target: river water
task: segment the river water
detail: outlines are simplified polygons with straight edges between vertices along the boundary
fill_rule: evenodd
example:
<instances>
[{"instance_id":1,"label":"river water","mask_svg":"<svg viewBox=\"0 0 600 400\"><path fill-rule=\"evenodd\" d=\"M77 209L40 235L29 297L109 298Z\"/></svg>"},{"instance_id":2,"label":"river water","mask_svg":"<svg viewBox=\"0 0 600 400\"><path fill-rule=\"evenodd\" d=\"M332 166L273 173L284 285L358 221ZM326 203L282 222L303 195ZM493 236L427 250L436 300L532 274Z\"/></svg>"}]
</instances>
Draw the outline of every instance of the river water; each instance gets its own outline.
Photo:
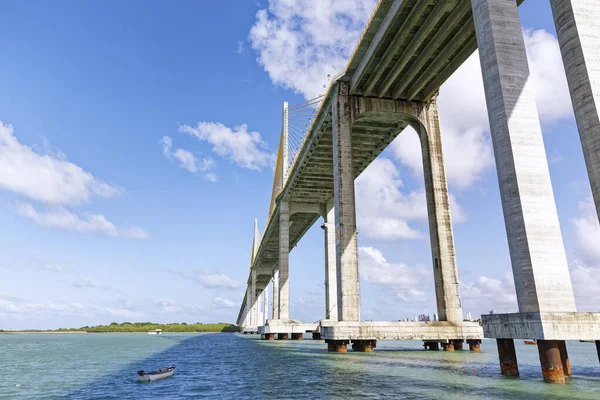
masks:
<instances>
[{"instance_id":1,"label":"river water","mask_svg":"<svg viewBox=\"0 0 600 400\"><path fill-rule=\"evenodd\" d=\"M425 352L419 341L379 342L375 353L328 353L323 341L260 341L257 336L222 334L164 334L160 336L141 334L44 334L0 335L0 399L201 399L205 398L234 399L370 399L393 398L429 399L600 399L600 366L593 343L567 342L574 378L566 385L549 385L542 382L536 346L517 345L521 378L504 378L499 373L495 341L484 340L481 354L467 351L445 352ZM177 366L175 377L151 383L136 383L136 370L150 370L172 364Z\"/></svg>"}]
</instances>

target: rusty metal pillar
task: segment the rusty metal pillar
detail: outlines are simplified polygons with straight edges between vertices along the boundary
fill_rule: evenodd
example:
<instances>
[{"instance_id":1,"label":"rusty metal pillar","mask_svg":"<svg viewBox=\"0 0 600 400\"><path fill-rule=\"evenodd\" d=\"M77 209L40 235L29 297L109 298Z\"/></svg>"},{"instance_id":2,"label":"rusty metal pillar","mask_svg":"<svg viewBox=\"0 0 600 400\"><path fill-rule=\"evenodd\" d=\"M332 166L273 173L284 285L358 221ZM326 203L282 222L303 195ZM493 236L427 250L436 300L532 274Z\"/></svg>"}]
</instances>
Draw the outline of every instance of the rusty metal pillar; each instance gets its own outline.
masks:
<instances>
[{"instance_id":1,"label":"rusty metal pillar","mask_svg":"<svg viewBox=\"0 0 600 400\"><path fill-rule=\"evenodd\" d=\"M480 352L481 342L481 340L479 339L468 339L467 342L469 345L469 350L475 352Z\"/></svg>"},{"instance_id":2,"label":"rusty metal pillar","mask_svg":"<svg viewBox=\"0 0 600 400\"><path fill-rule=\"evenodd\" d=\"M559 343L559 348L561 360L562 361L563 371L566 378L570 378L572 377L572 373L569 359L566 345L566 341L558 341Z\"/></svg>"},{"instance_id":3,"label":"rusty metal pillar","mask_svg":"<svg viewBox=\"0 0 600 400\"><path fill-rule=\"evenodd\" d=\"M265 336L265 340L275 340L275 334L273 333L267 333L263 336Z\"/></svg>"},{"instance_id":4,"label":"rusty metal pillar","mask_svg":"<svg viewBox=\"0 0 600 400\"><path fill-rule=\"evenodd\" d=\"M346 353L347 351L347 346L349 342L348 340L326 340L326 342L328 346L328 350L329 352L333 352Z\"/></svg>"},{"instance_id":5,"label":"rusty metal pillar","mask_svg":"<svg viewBox=\"0 0 600 400\"><path fill-rule=\"evenodd\" d=\"M497 339L497 343L500 365L502 375L507 376L519 376L519 372L515 348L513 339Z\"/></svg>"},{"instance_id":6,"label":"rusty metal pillar","mask_svg":"<svg viewBox=\"0 0 600 400\"><path fill-rule=\"evenodd\" d=\"M301 333L292 333L291 336L292 336L292 340L302 341L303 339L303 334Z\"/></svg>"},{"instance_id":7,"label":"rusty metal pillar","mask_svg":"<svg viewBox=\"0 0 600 400\"><path fill-rule=\"evenodd\" d=\"M462 339L459 339L455 340L451 340L452 345L453 343L454 349L455 350L463 350L463 345L464 341Z\"/></svg>"},{"instance_id":8,"label":"rusty metal pillar","mask_svg":"<svg viewBox=\"0 0 600 400\"><path fill-rule=\"evenodd\" d=\"M278 333L278 340L288 340L288 333Z\"/></svg>"},{"instance_id":9,"label":"rusty metal pillar","mask_svg":"<svg viewBox=\"0 0 600 400\"><path fill-rule=\"evenodd\" d=\"M454 352L453 351L455 350L454 345L453 343L441 343L441 345L444 351Z\"/></svg>"},{"instance_id":10,"label":"rusty metal pillar","mask_svg":"<svg viewBox=\"0 0 600 400\"><path fill-rule=\"evenodd\" d=\"M353 351L362 352L373 352L376 346L376 340L353 340L352 343L352 347Z\"/></svg>"},{"instance_id":11,"label":"rusty metal pillar","mask_svg":"<svg viewBox=\"0 0 600 400\"><path fill-rule=\"evenodd\" d=\"M555 340L538 340L537 344L544 381L550 383L566 383L561 357L560 344L561 341Z\"/></svg>"}]
</instances>

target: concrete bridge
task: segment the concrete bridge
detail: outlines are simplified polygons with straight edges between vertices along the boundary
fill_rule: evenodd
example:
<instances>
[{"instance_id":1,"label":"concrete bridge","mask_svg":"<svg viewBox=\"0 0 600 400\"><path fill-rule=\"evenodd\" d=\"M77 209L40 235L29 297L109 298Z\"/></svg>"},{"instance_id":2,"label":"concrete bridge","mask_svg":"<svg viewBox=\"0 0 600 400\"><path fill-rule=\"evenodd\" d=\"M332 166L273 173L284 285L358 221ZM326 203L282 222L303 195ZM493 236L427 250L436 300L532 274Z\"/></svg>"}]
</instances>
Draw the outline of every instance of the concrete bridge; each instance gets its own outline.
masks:
<instances>
[{"instance_id":1,"label":"concrete bridge","mask_svg":"<svg viewBox=\"0 0 600 400\"><path fill-rule=\"evenodd\" d=\"M256 228L247 289L237 321L249 332L261 332L265 338L301 338L301 333L313 331L327 342L329 351L345 351L350 343L355 351L373 351L377 340L423 339L427 348L453 350L467 340L472 350L478 350L482 337L497 339L502 374L519 375L513 339L537 339L544 380L561 383L571 375L565 340L596 340L600 357L600 313L577 313L556 207L533 89L528 82L529 70L517 7L523 1L507 0L380 0L345 70L333 79L324 96L294 107L284 106L283 123L269 219L261 239ZM463 321L436 97L441 86L478 47L479 52L504 216L519 309L515 314L483 315L483 328L477 323ZM354 180L406 126L412 126L420 137L431 242L432 261L439 322L361 322L360 308ZM596 206L600 213L600 35L597 23L600 18L600 4L595 0L551 0L553 12ZM307 325L289 318L289 252L320 217L324 228L326 294L325 315L321 322ZM273 316L267 320L267 286L273 281ZM305 129L289 121L292 116L309 121ZM259 320L259 297L263 293L263 320Z\"/></svg>"}]
</instances>

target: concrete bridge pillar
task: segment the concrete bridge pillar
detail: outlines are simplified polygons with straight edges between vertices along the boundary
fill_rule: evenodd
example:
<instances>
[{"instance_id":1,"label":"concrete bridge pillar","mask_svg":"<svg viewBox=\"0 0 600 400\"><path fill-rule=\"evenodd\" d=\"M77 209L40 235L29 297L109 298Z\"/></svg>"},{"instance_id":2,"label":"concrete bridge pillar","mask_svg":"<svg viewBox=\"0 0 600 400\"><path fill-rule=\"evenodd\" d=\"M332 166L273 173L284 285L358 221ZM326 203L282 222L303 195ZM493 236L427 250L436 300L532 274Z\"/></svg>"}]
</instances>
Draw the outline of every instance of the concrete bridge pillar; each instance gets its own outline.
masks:
<instances>
[{"instance_id":1,"label":"concrete bridge pillar","mask_svg":"<svg viewBox=\"0 0 600 400\"><path fill-rule=\"evenodd\" d=\"M279 267L275 270L273 280L273 290L272 295L273 293L272 314L272 319L277 320L275 319L279 319Z\"/></svg>"},{"instance_id":2,"label":"concrete bridge pillar","mask_svg":"<svg viewBox=\"0 0 600 400\"><path fill-rule=\"evenodd\" d=\"M422 156L423 160L431 247L437 307L440 321L462 322L463 318L461 305L458 276L447 185L442 149L442 143L437 104L433 101L424 107L420 117L426 133L421 135Z\"/></svg>"},{"instance_id":3,"label":"concrete bridge pillar","mask_svg":"<svg viewBox=\"0 0 600 400\"><path fill-rule=\"evenodd\" d=\"M257 308L258 303L256 293L256 271L252 269L251 274L251 288L250 292L251 298L250 296L251 312L250 325L256 327L258 326L258 306Z\"/></svg>"},{"instance_id":4,"label":"concrete bridge pillar","mask_svg":"<svg viewBox=\"0 0 600 400\"><path fill-rule=\"evenodd\" d=\"M517 5L514 0L472 0L473 14L481 64L495 158L518 304L520 313L565 312L575 312L576 308L548 167L534 93L531 81ZM552 382L564 382L564 378L547 379L547 370L560 362L560 351L554 341L539 340L538 345L544 378ZM500 350L501 341L510 340L505 336L497 336Z\"/></svg>"},{"instance_id":5,"label":"concrete bridge pillar","mask_svg":"<svg viewBox=\"0 0 600 400\"><path fill-rule=\"evenodd\" d=\"M559 42L575 115L597 212L600 220L600 34L597 23L600 19L600 2L596 0L550 0L551 4Z\"/></svg>"},{"instance_id":6,"label":"concrete bridge pillar","mask_svg":"<svg viewBox=\"0 0 600 400\"><path fill-rule=\"evenodd\" d=\"M266 323L268 319L268 284L263 291L263 319L262 324L263 326L267 324Z\"/></svg>"},{"instance_id":7,"label":"concrete bridge pillar","mask_svg":"<svg viewBox=\"0 0 600 400\"><path fill-rule=\"evenodd\" d=\"M351 131L351 113L347 82L339 82L333 97L332 114L334 197L337 283L338 301L338 320L343 321L360 321L360 306L356 220L353 165Z\"/></svg>"},{"instance_id":8,"label":"concrete bridge pillar","mask_svg":"<svg viewBox=\"0 0 600 400\"><path fill-rule=\"evenodd\" d=\"M289 319L289 203L281 200L279 212L279 319Z\"/></svg>"},{"instance_id":9,"label":"concrete bridge pillar","mask_svg":"<svg viewBox=\"0 0 600 400\"><path fill-rule=\"evenodd\" d=\"M337 302L338 292L337 294L336 253L335 224L335 211L332 199L327 205L327 212L323 226L324 231L325 257L325 291L326 309L325 318L328 320L338 320L338 306Z\"/></svg>"}]
</instances>

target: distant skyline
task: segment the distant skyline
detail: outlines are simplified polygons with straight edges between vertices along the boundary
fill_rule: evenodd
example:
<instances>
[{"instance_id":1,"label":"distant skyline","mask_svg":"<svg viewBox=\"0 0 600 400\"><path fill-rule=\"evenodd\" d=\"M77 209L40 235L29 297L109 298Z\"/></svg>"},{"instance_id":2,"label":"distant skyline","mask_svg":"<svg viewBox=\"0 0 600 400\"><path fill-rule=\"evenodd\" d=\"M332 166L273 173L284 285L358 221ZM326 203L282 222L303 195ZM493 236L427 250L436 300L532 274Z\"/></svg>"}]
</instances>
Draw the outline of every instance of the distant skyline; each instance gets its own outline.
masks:
<instances>
[{"instance_id":1,"label":"distant skyline","mask_svg":"<svg viewBox=\"0 0 600 400\"><path fill-rule=\"evenodd\" d=\"M235 322L248 277L254 218L258 218L261 233L266 225L284 100L293 105L322 93L328 77L342 71L377 1L285 0L200 2L184 0L175 3L134 1L99 3L64 0L56 2L4 2L0 37L0 275L0 329L39 329L93 325L127 321L184 322ZM442 88L438 100L464 313L515 312L517 307L495 169L478 55L474 54ZM394 320L436 312L420 150L416 133L405 130L356 181L361 287L361 315L364 320ZM548 0L524 2L520 12L554 190L579 311L599 311L600 283L600 227L593 204ZM316 223L290 255L290 318L309 322L324 318L324 255L322 231Z\"/></svg>"}]
</instances>

